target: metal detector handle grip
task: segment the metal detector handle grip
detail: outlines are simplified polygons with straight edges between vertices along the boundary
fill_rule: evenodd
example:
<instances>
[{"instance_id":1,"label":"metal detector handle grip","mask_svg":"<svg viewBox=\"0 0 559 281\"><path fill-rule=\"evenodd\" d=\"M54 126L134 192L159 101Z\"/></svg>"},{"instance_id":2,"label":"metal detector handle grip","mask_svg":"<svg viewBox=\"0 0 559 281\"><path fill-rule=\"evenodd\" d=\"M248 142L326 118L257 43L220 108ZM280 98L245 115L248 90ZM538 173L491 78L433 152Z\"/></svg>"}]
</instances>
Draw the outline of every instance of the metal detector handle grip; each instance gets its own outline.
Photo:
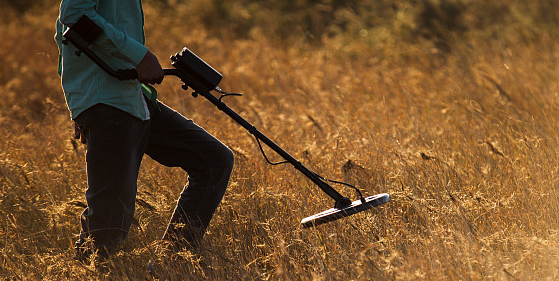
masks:
<instances>
[{"instance_id":1,"label":"metal detector handle grip","mask_svg":"<svg viewBox=\"0 0 559 281\"><path fill-rule=\"evenodd\" d=\"M116 78L120 80L133 80L138 78L138 74L136 69L118 69L116 73Z\"/></svg>"}]
</instances>

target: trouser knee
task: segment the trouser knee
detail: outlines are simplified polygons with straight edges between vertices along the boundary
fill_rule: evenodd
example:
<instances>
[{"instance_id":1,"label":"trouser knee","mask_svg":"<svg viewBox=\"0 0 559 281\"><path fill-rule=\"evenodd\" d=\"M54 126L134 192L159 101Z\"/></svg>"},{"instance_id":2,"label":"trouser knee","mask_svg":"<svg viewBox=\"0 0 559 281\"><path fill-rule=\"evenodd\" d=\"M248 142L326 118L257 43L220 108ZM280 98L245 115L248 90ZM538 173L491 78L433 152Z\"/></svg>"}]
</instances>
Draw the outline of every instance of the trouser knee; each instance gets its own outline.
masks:
<instances>
[{"instance_id":1,"label":"trouser knee","mask_svg":"<svg viewBox=\"0 0 559 281\"><path fill-rule=\"evenodd\" d=\"M222 167L222 170L229 175L231 172L233 168L234 164L234 155L232 151L228 147L224 146L223 152L221 154L221 158L219 161Z\"/></svg>"},{"instance_id":2,"label":"trouser knee","mask_svg":"<svg viewBox=\"0 0 559 281\"><path fill-rule=\"evenodd\" d=\"M233 169L234 163L234 155L232 151L224 145L217 157L216 156L213 160L211 171L212 171L211 175L212 179L210 180L214 182L214 188L216 188L224 191L227 187L229 179Z\"/></svg>"}]
</instances>

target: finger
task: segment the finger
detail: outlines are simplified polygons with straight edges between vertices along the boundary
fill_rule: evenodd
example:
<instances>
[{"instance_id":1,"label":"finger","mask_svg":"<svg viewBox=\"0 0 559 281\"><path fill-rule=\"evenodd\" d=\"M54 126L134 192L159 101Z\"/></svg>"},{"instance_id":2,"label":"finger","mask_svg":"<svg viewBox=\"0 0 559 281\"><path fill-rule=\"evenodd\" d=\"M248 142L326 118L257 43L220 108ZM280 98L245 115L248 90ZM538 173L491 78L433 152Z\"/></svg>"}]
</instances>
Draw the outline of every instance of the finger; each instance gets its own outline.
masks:
<instances>
[{"instance_id":1,"label":"finger","mask_svg":"<svg viewBox=\"0 0 559 281\"><path fill-rule=\"evenodd\" d=\"M73 135L75 139L79 139L81 134L81 131L77 124L74 124L74 135Z\"/></svg>"},{"instance_id":2,"label":"finger","mask_svg":"<svg viewBox=\"0 0 559 281\"><path fill-rule=\"evenodd\" d=\"M157 84L161 84L164 78L164 75L161 75L161 76L157 78L156 83Z\"/></svg>"},{"instance_id":3,"label":"finger","mask_svg":"<svg viewBox=\"0 0 559 281\"><path fill-rule=\"evenodd\" d=\"M87 141L83 133L83 132L79 126L75 123L74 124L74 139L80 139L80 141L82 144L86 144L87 142Z\"/></svg>"}]
</instances>

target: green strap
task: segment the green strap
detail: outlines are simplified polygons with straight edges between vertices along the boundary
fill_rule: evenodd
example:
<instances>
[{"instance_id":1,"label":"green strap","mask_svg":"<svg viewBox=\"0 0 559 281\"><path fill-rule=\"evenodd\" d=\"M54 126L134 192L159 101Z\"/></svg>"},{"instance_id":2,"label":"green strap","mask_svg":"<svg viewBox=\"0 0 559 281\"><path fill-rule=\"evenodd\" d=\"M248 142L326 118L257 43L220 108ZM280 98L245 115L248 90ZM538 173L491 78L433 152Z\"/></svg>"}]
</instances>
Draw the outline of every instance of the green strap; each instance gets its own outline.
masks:
<instances>
[{"instance_id":1,"label":"green strap","mask_svg":"<svg viewBox=\"0 0 559 281\"><path fill-rule=\"evenodd\" d=\"M144 95L156 109L160 110L160 109L157 103L157 95L158 97L157 91L154 87L148 84L146 84L142 83L142 91Z\"/></svg>"}]
</instances>

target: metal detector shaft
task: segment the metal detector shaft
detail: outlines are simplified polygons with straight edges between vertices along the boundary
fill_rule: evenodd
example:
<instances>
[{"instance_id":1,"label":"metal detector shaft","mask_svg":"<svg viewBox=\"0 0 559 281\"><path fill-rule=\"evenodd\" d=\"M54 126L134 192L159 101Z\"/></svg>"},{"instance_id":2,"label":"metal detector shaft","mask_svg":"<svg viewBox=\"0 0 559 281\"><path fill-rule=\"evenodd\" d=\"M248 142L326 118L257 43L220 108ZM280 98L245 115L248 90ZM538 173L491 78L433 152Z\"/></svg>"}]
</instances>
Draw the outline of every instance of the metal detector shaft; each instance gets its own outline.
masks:
<instances>
[{"instance_id":1,"label":"metal detector shaft","mask_svg":"<svg viewBox=\"0 0 559 281\"><path fill-rule=\"evenodd\" d=\"M235 121L252 134L285 159L289 163L312 181L327 194L336 201L336 207L348 206L352 202L348 198L343 196L328 184L322 180L313 172L280 147L261 132L258 129L243 118L219 99L209 92L199 93L198 94L204 97Z\"/></svg>"}]
</instances>

